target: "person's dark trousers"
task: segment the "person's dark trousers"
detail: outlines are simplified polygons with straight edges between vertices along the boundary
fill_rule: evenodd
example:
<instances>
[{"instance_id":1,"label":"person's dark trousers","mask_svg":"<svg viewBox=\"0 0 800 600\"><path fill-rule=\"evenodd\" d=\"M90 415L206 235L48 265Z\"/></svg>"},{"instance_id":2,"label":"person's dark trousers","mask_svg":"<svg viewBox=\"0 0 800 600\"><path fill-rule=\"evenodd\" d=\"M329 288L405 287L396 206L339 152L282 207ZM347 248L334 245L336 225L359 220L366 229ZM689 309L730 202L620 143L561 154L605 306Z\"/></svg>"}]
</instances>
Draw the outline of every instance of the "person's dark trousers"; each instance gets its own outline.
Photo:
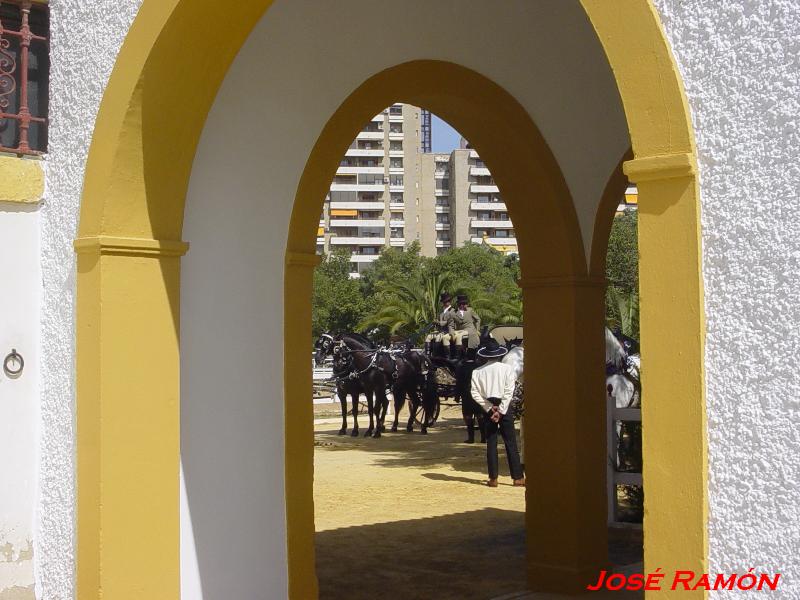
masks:
<instances>
[{"instance_id":1,"label":"person's dark trousers","mask_svg":"<svg viewBox=\"0 0 800 600\"><path fill-rule=\"evenodd\" d=\"M504 441L509 468L512 478L516 480L523 478L523 471L520 460L516 439L513 416L510 414L503 415L499 423L495 423L487 418L486 421L487 451L487 459L489 475L490 479L498 479L498 463L497 442L498 432Z\"/></svg>"}]
</instances>

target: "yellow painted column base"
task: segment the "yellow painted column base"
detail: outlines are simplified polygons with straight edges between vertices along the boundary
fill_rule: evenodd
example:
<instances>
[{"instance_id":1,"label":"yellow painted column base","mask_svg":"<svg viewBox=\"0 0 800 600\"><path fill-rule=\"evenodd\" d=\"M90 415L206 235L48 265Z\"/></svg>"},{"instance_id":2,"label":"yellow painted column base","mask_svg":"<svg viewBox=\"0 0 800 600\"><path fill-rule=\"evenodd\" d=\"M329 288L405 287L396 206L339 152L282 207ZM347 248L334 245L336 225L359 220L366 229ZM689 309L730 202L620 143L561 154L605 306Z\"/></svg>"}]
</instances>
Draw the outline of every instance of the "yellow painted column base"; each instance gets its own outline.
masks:
<instances>
[{"instance_id":1,"label":"yellow painted column base","mask_svg":"<svg viewBox=\"0 0 800 600\"><path fill-rule=\"evenodd\" d=\"M185 249L185 244L132 239L91 238L76 241L78 256L77 341L77 414L78 420L77 497L77 597L83 600L110 598L117 600L175 600L180 597L179 499L179 345L178 326L180 255Z\"/></svg>"},{"instance_id":2,"label":"yellow painted column base","mask_svg":"<svg viewBox=\"0 0 800 600\"><path fill-rule=\"evenodd\" d=\"M525 464L528 482L526 516L529 586L533 591L577 593L596 580L600 570L607 567L606 480L606 443L603 356L604 281L582 277L548 277L522 280L526 329L526 363L532 366L526 380Z\"/></svg>"}]
</instances>

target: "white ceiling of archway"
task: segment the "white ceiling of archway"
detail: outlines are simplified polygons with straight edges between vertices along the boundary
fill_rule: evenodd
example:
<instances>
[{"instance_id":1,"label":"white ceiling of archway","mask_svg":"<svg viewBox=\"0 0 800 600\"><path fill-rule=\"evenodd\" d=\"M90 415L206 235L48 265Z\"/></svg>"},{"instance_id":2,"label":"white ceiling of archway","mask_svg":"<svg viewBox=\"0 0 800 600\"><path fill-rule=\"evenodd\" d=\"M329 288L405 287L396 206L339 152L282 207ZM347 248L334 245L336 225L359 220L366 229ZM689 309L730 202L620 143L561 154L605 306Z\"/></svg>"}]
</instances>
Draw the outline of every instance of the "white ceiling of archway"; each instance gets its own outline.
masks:
<instances>
[{"instance_id":1,"label":"white ceiling of archway","mask_svg":"<svg viewBox=\"0 0 800 600\"><path fill-rule=\"evenodd\" d=\"M388 67L415 59L439 59L461 64L491 78L516 97L538 125L560 163L573 196L588 255L597 204L612 170L630 144L624 115L613 78L600 45L577 0L469 0L340 0L332 3L307 0L276 0L249 38L230 71L208 120L219 120L218 136L240 130L261 158L262 170L253 177L268 177L259 186L291 199L310 151L327 119L353 90L368 77Z\"/></svg>"}]
</instances>

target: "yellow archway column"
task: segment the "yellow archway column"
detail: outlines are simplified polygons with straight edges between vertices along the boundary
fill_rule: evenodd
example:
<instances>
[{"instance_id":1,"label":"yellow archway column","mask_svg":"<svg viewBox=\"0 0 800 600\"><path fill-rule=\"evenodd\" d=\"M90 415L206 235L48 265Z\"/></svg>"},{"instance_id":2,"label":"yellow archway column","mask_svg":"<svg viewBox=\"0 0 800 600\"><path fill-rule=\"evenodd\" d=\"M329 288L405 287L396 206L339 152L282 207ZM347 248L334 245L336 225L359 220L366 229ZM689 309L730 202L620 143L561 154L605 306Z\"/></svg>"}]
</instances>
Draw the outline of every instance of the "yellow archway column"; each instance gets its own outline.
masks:
<instances>
[{"instance_id":1,"label":"yellow archway column","mask_svg":"<svg viewBox=\"0 0 800 600\"><path fill-rule=\"evenodd\" d=\"M178 326L180 258L188 247L184 243L131 238L92 237L75 241L78 260L77 330L76 334L78 419L77 436L77 502L78 562L77 596L80 600L101 597L119 600L175 600L180 595L179 502L179 339Z\"/></svg>"},{"instance_id":2,"label":"yellow archway column","mask_svg":"<svg viewBox=\"0 0 800 600\"><path fill-rule=\"evenodd\" d=\"M526 332L526 360L528 366L525 389L525 460L527 480L526 526L528 555L528 579L531 590L576 593L596 579L600 570L606 568L608 557L607 547L605 467L606 445L603 356L604 280L578 276L522 278Z\"/></svg>"},{"instance_id":3,"label":"yellow archway column","mask_svg":"<svg viewBox=\"0 0 800 600\"><path fill-rule=\"evenodd\" d=\"M289 596L293 599L318 598L318 585L315 567L315 535L313 491L314 465L314 424L313 405L309 400L313 395L312 373L308 349L313 347L310 316L312 309L313 283L313 269L320 263L320 257L313 253L288 251L286 255L284 283L284 340L299 352L286 351L284 357L285 479Z\"/></svg>"},{"instance_id":4,"label":"yellow archway column","mask_svg":"<svg viewBox=\"0 0 800 600\"><path fill-rule=\"evenodd\" d=\"M624 164L625 173L639 188L640 310L642 354L645 359L642 370L643 483L645 490L645 568L650 572L660 567L666 574L682 568L705 573L707 566L707 450L703 370L703 333L705 329L701 279L698 193L693 155L673 154L630 161ZM706 595L704 591L697 590L696 596Z\"/></svg>"}]
</instances>

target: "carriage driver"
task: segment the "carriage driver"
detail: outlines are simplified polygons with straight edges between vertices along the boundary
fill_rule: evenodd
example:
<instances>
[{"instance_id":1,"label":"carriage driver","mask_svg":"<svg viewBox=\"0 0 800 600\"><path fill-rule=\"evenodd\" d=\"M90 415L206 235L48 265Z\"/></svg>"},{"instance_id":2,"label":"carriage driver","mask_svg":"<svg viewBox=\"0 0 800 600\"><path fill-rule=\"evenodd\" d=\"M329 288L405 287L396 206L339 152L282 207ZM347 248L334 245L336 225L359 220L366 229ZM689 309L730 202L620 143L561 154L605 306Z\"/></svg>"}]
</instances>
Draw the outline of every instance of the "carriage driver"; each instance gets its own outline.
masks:
<instances>
[{"instance_id":1,"label":"carriage driver","mask_svg":"<svg viewBox=\"0 0 800 600\"><path fill-rule=\"evenodd\" d=\"M448 354L451 340L451 336L447 330L449 319L449 314L453 309L451 302L452 298L449 293L443 292L440 297L440 301L442 305L442 310L437 321L434 323L437 327L436 331L432 331L425 337L425 353L431 355L431 342L440 342L444 345L445 354Z\"/></svg>"},{"instance_id":2,"label":"carriage driver","mask_svg":"<svg viewBox=\"0 0 800 600\"><path fill-rule=\"evenodd\" d=\"M472 354L480 343L479 331L481 322L480 317L468 306L469 302L467 295L457 295L457 308L449 313L448 330L455 348L461 347L463 342L464 337L468 337L468 346Z\"/></svg>"}]
</instances>

